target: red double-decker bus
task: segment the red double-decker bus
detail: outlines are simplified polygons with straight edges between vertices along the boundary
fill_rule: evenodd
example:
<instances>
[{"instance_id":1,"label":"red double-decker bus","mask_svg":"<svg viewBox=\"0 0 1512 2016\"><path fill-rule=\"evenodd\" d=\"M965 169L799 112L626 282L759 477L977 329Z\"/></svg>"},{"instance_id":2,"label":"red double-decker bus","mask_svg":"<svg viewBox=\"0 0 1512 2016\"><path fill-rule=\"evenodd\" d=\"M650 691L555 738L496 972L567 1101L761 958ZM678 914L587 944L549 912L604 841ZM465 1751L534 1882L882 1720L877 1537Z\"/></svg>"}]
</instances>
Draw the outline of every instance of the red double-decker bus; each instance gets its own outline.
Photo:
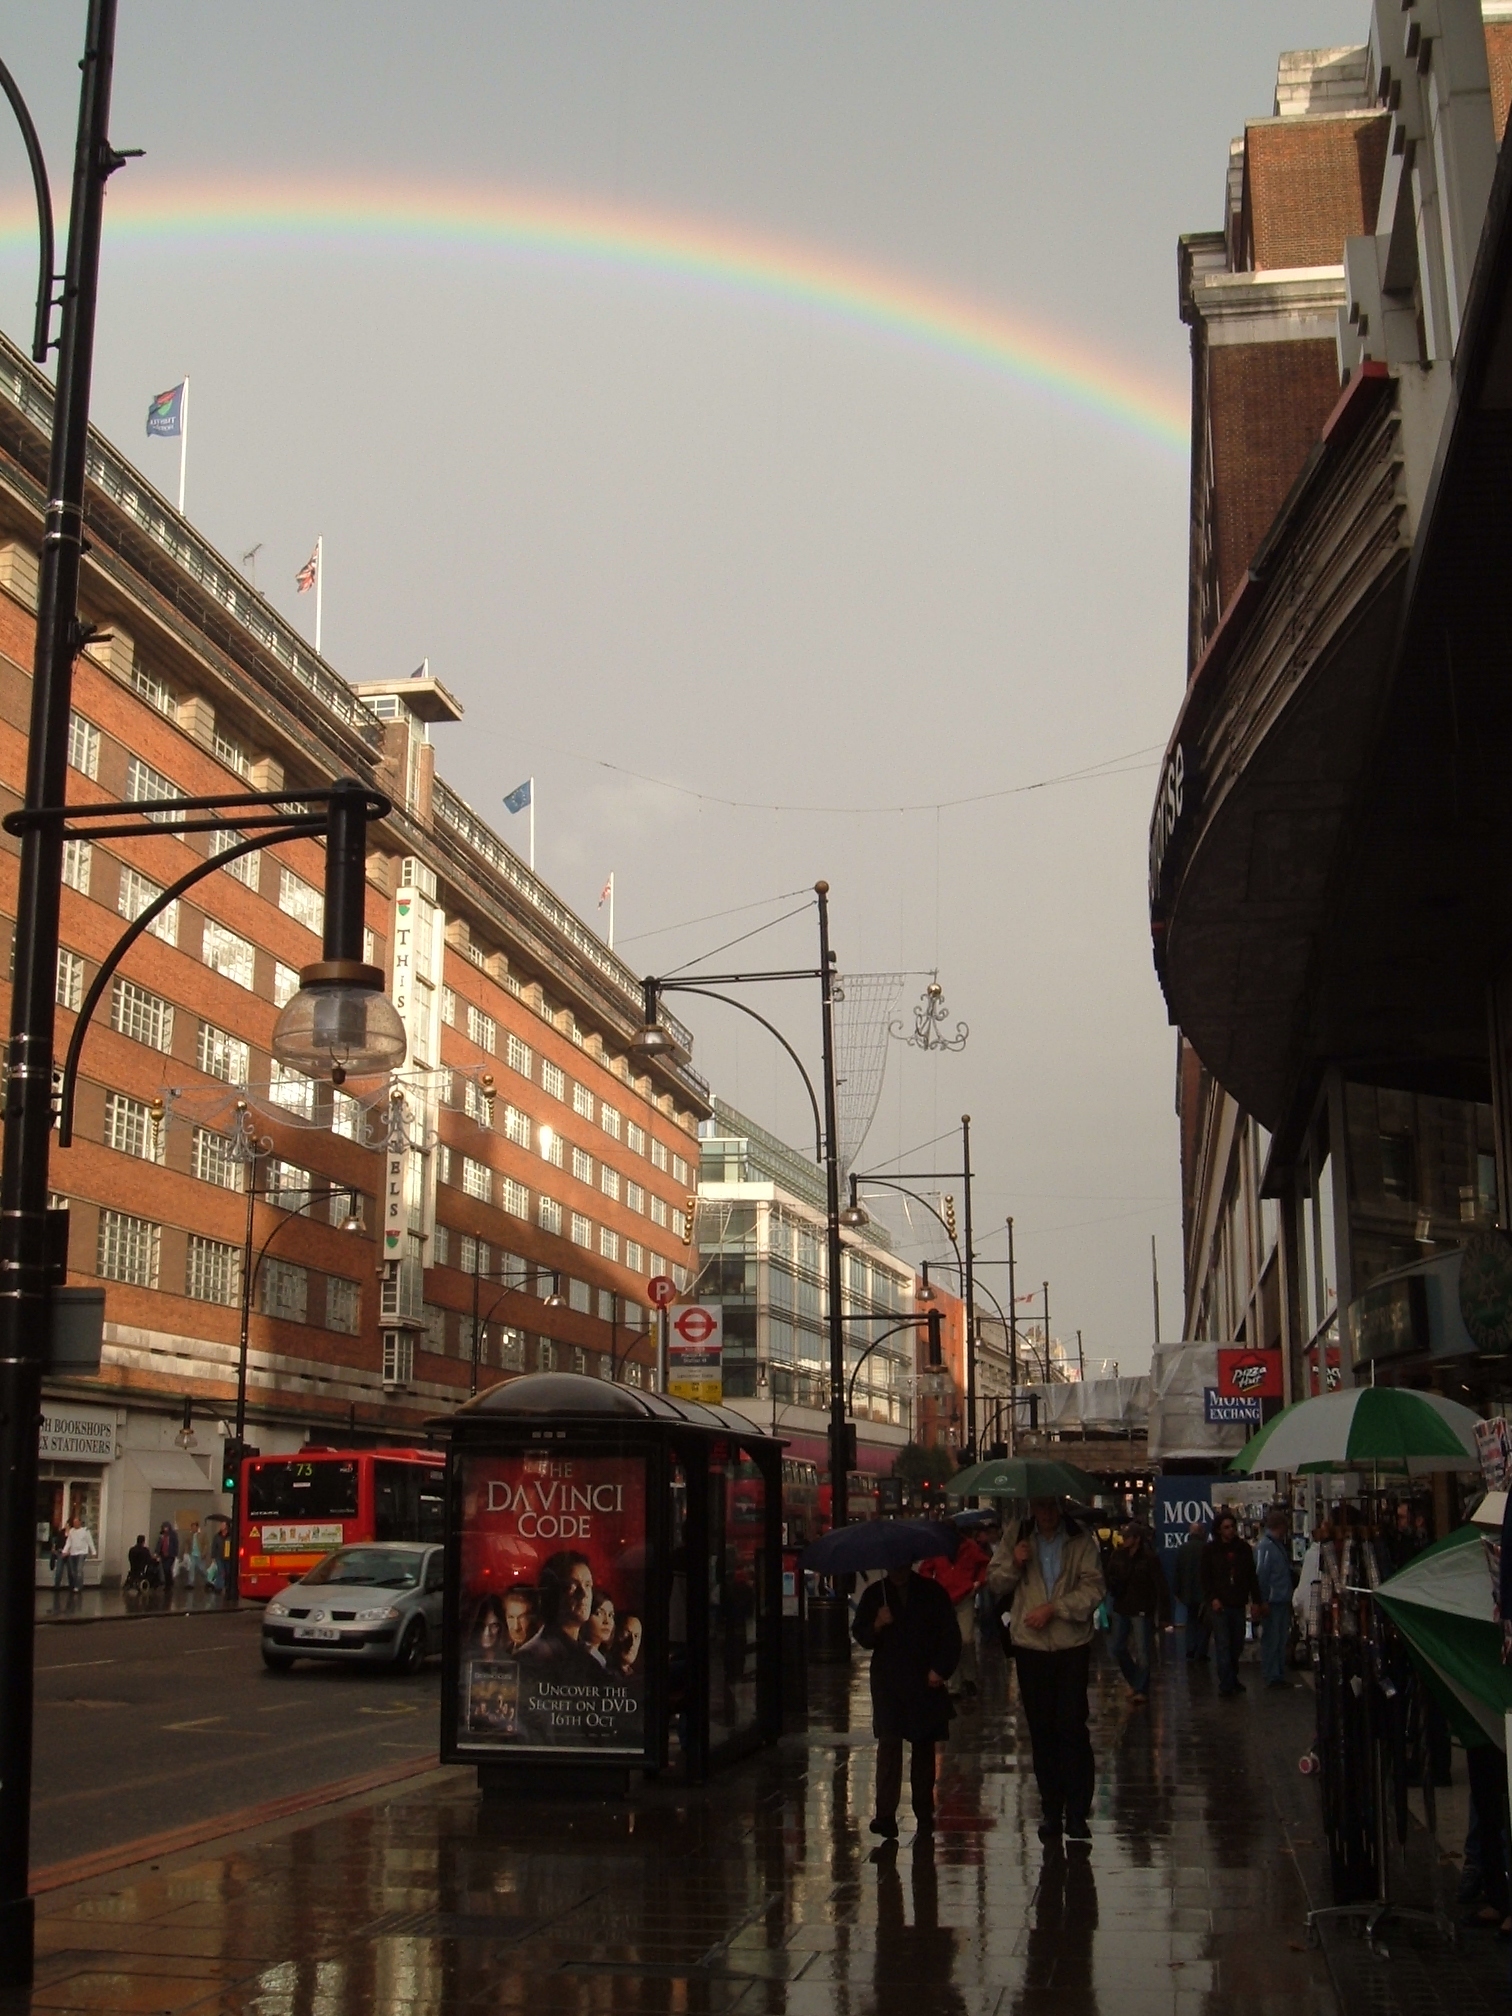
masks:
<instances>
[{"instance_id":1,"label":"red double-decker bus","mask_svg":"<svg viewBox=\"0 0 1512 2016\"><path fill-rule=\"evenodd\" d=\"M342 1544L363 1541L424 1540L440 1542L444 1537L445 1460L435 1450L402 1449L316 1450L250 1458L243 1463L240 1484L241 1531L238 1552L238 1588L244 1598L269 1598Z\"/></svg>"}]
</instances>

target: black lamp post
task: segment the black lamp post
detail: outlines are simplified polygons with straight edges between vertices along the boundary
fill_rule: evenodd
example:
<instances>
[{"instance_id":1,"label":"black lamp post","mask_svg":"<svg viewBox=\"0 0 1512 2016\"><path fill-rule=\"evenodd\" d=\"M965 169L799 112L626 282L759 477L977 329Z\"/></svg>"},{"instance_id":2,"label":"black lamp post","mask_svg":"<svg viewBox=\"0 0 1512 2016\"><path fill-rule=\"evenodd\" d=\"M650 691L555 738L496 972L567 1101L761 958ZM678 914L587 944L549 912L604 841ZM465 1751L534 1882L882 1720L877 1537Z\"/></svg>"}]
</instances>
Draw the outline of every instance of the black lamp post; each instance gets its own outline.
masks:
<instances>
[{"instance_id":1,"label":"black lamp post","mask_svg":"<svg viewBox=\"0 0 1512 2016\"><path fill-rule=\"evenodd\" d=\"M829 937L828 882L814 884L818 912L820 967L721 975L693 975L687 979L647 977L644 982L644 1025L630 1041L630 1053L645 1059L687 1060L673 1033L659 1021L659 996L670 991L692 993L723 1002L755 1020L774 1037L792 1060L808 1092L816 1130L816 1159L825 1167L828 1329L830 1352L830 1468L833 1524L847 1524L850 1444L846 1410L839 1157L833 1016L835 972ZM737 998L713 990L718 987L795 980L820 981L824 1112L823 1121L812 1080L793 1046L771 1022Z\"/></svg>"},{"instance_id":2,"label":"black lamp post","mask_svg":"<svg viewBox=\"0 0 1512 2016\"><path fill-rule=\"evenodd\" d=\"M17 898L15 958L0 1186L0 1984L25 1986L33 1976L34 1908L28 1892L33 1700L34 1576L38 1425L51 1289L61 1274L47 1213L49 1147L53 1122L52 1053L63 837L58 823L37 823L22 839ZM87 640L78 619L89 401L105 183L122 161L108 139L116 12L115 0L90 0L83 60L45 523L40 563L25 804L36 811L64 801L73 660ZM50 197L34 127L7 72L5 86L26 140L44 226L35 351L41 362L50 346L52 294Z\"/></svg>"},{"instance_id":3,"label":"black lamp post","mask_svg":"<svg viewBox=\"0 0 1512 2016\"><path fill-rule=\"evenodd\" d=\"M967 1458L974 1457L976 1447L976 1358L975 1261L973 1241L972 1195L973 1178L970 1141L971 1119L969 1113L961 1118L963 1160L959 1171L907 1171L908 1183L882 1175L851 1174L851 1203L840 1222L860 1226L870 1221L856 1191L859 1183L868 1183L900 1192L929 1209L943 1227L955 1253L966 1314L965 1346ZM953 1225L909 1184L932 1181L953 1181L959 1178L963 1184L964 1244L957 1238Z\"/></svg>"},{"instance_id":4,"label":"black lamp post","mask_svg":"<svg viewBox=\"0 0 1512 2016\"><path fill-rule=\"evenodd\" d=\"M470 1383L470 1395L476 1396L479 1384L481 1334L509 1294L521 1292L528 1284L532 1286L549 1272L553 1289L542 1305L554 1310L566 1306L561 1291L560 1272L529 1266L517 1275L494 1274L480 1269L476 1261L481 1242L474 1239L474 1266L472 1270L472 1337ZM502 1291L493 1301L487 1313L480 1318L480 1282L501 1285Z\"/></svg>"}]
</instances>

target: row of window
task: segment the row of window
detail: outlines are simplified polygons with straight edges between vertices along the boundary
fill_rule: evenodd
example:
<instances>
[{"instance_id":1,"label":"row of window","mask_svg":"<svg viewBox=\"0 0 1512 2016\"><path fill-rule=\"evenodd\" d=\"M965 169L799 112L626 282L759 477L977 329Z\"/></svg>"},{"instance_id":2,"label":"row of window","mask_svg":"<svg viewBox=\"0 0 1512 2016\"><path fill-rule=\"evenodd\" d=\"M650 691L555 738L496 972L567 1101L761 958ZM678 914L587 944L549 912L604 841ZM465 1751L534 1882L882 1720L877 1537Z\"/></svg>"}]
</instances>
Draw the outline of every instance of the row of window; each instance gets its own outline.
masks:
<instances>
[{"instance_id":1,"label":"row of window","mask_svg":"<svg viewBox=\"0 0 1512 2016\"><path fill-rule=\"evenodd\" d=\"M600 1256L616 1264L622 1263L633 1272L665 1273L667 1264L660 1254L648 1255L643 1244L601 1224L597 1228L587 1215L576 1211L568 1212L560 1201L543 1192L537 1193L534 1217L540 1228L557 1236L568 1236L574 1244L591 1251L596 1244ZM464 1194L527 1222L532 1218L531 1193L527 1186L472 1157L460 1155L443 1145L438 1150L438 1181L460 1187ZM680 1220L684 1214L678 1212L671 1215Z\"/></svg>"},{"instance_id":2,"label":"row of window","mask_svg":"<svg viewBox=\"0 0 1512 2016\"><path fill-rule=\"evenodd\" d=\"M597 1351L544 1336L531 1337L511 1326L488 1325L479 1330L477 1353L479 1365L513 1372L570 1370L582 1376L592 1376L640 1387L645 1373L640 1363L619 1353ZM453 1355L448 1352L448 1311L426 1304L422 1348L436 1356ZM474 1355L471 1325L464 1315L455 1327L455 1355L467 1361Z\"/></svg>"},{"instance_id":3,"label":"row of window","mask_svg":"<svg viewBox=\"0 0 1512 2016\"><path fill-rule=\"evenodd\" d=\"M606 1197L637 1214L649 1216L654 1225L672 1229L680 1240L685 1232L686 1216L682 1209L670 1207L667 1201L606 1163L598 1165L597 1186ZM458 1181L466 1193L490 1202L491 1184L488 1165L444 1146L439 1151L440 1181ZM532 1149L533 1124L528 1115L508 1103L503 1107L501 1131L512 1144L527 1151ZM539 1155L551 1166L563 1170L567 1163L567 1143L550 1126L538 1129ZM573 1144L570 1152L573 1178L591 1188L595 1187L595 1161L588 1151ZM464 1085L463 1109L472 1117L482 1120L483 1096L470 1079Z\"/></svg>"},{"instance_id":4,"label":"row of window","mask_svg":"<svg viewBox=\"0 0 1512 2016\"><path fill-rule=\"evenodd\" d=\"M95 1271L103 1279L154 1290L160 1287L161 1223L111 1209L100 1210ZM228 1307L241 1299L241 1246L192 1233L188 1234L184 1292L192 1299ZM308 1321L310 1270L294 1263L270 1258L264 1261L260 1276L261 1307L264 1313L287 1321ZM337 1275L325 1276L324 1328L355 1335L360 1327L360 1282Z\"/></svg>"},{"instance_id":5,"label":"row of window","mask_svg":"<svg viewBox=\"0 0 1512 2016\"><path fill-rule=\"evenodd\" d=\"M485 1276L500 1287L515 1285L544 1297L551 1292L553 1272L498 1249L490 1250L487 1242L436 1223L427 1264L434 1267L454 1266L465 1274ZM621 1239L606 1228L598 1228L599 1257L621 1264L637 1273L669 1274L680 1289L687 1284L687 1270L656 1253L647 1253L639 1243ZM598 1289L598 1315L611 1322L617 1305L620 1321L638 1328L642 1314L639 1305L628 1302L614 1291ZM585 1218L571 1214L573 1242L586 1251L595 1250L594 1226ZM593 1314L590 1286L586 1283L569 1283L571 1306ZM559 1229L560 1210L556 1207L558 1224L544 1229ZM516 1213L528 1221L529 1213Z\"/></svg>"},{"instance_id":6,"label":"row of window","mask_svg":"<svg viewBox=\"0 0 1512 2016\"><path fill-rule=\"evenodd\" d=\"M249 991L255 987L255 946L217 919L205 917L200 955L205 966ZM162 899L163 887L133 868L121 868L116 909L130 923ZM279 871L285 890L293 890L292 899L278 906L317 934L322 930L323 896L284 867ZM92 878L93 848L89 841L69 838L64 844L62 883L88 897ZM146 928L165 943L179 945L179 905L177 900L163 907ZM298 970L275 960L274 1004L282 1007L298 986ZM260 858L255 853L231 864L233 871L243 869Z\"/></svg>"},{"instance_id":7,"label":"row of window","mask_svg":"<svg viewBox=\"0 0 1512 2016\"><path fill-rule=\"evenodd\" d=\"M683 1185L688 1181L688 1163L640 1126L606 1101L596 1101L591 1089L578 1081L570 1081L571 1103L575 1114L592 1122L597 1112L600 1129L617 1141L623 1140L632 1153L649 1157L654 1167L665 1172L670 1164L674 1180ZM452 988L442 987L442 1020L450 1026L458 1026L459 1007L465 1006L465 1025L468 1038L491 1055L498 1054L498 1030L495 1019L471 1003L460 1004ZM535 1084L537 1059L530 1046L512 1032L506 1032L504 1054L508 1067ZM565 1104L568 1098L569 1082L563 1069L544 1057L539 1060L541 1090ZM464 1087L464 1102L472 1116L483 1120L482 1101L475 1088Z\"/></svg>"}]
</instances>

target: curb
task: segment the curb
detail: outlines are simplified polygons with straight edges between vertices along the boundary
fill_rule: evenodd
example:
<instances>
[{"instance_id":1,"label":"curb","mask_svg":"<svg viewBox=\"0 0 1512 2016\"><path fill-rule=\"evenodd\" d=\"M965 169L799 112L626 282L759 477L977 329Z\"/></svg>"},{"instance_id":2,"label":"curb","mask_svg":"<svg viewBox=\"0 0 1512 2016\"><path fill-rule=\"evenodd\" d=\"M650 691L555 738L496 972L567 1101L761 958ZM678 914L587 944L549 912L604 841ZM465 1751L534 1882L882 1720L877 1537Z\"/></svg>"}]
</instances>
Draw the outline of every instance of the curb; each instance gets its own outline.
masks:
<instances>
[{"instance_id":1,"label":"curb","mask_svg":"<svg viewBox=\"0 0 1512 2016\"><path fill-rule=\"evenodd\" d=\"M30 1893L40 1896L144 1863L163 1859L315 1810L359 1798L416 1777L449 1769L429 1755L325 1785L304 1793L294 1794L137 1839L81 1857L48 1865L32 1872Z\"/></svg>"}]
</instances>

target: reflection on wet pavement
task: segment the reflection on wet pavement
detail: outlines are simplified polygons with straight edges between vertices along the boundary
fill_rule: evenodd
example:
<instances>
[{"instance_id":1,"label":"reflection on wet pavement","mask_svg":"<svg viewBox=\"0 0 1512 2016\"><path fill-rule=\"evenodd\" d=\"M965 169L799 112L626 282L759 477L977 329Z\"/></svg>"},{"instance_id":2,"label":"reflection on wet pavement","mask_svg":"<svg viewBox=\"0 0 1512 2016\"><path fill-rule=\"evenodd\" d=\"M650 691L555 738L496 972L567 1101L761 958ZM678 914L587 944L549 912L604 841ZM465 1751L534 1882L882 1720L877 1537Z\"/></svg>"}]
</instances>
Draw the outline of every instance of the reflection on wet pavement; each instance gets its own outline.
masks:
<instances>
[{"instance_id":1,"label":"reflection on wet pavement","mask_svg":"<svg viewBox=\"0 0 1512 2016\"><path fill-rule=\"evenodd\" d=\"M902 1842L877 1848L867 1830L874 1765L863 1660L847 1675L814 1674L811 1729L697 1789L645 1785L629 1803L526 1799L482 1809L468 1772L442 1772L402 1792L152 1870L137 1870L40 1900L36 2010L256 2012L256 2016L410 2016L475 2007L598 2016L621 2011L793 2016L1038 2016L1335 2016L1327 1965L1302 1942L1303 1891L1272 1786L1304 1746L1312 1704L1305 1693L1217 1702L1207 1671L1167 1662L1147 1710L1131 1711L1111 1670L1100 1669L1093 1709L1099 1772L1092 1854L1042 1850L1025 1732L1006 1698L1002 1663L989 1666L981 1712L957 1721L941 1766L936 1836L913 1837L905 1797Z\"/></svg>"}]
</instances>

